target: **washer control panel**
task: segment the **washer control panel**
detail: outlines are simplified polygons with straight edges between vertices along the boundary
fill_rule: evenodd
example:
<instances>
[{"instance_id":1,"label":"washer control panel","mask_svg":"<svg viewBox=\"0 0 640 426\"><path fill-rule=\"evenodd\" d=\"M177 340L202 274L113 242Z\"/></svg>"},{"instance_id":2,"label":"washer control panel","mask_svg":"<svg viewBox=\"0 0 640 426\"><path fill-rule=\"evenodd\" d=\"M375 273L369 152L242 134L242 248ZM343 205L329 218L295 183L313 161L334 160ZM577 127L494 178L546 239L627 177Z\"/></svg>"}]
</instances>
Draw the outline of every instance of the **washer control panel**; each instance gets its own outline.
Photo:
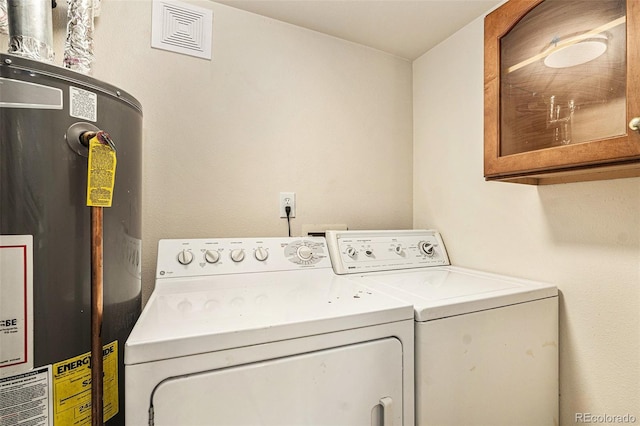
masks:
<instances>
[{"instance_id":1,"label":"washer control panel","mask_svg":"<svg viewBox=\"0 0 640 426\"><path fill-rule=\"evenodd\" d=\"M405 269L422 267L443 266L450 264L441 236L436 230L382 230L374 231L327 231L326 237L333 268L337 274L344 274Z\"/></svg>"},{"instance_id":2,"label":"washer control panel","mask_svg":"<svg viewBox=\"0 0 640 426\"><path fill-rule=\"evenodd\" d=\"M156 279L167 278L275 271L294 270L309 268L330 268L331 264L325 239L321 237L306 237L302 238L229 238L207 239L165 239L159 241Z\"/></svg>"}]
</instances>

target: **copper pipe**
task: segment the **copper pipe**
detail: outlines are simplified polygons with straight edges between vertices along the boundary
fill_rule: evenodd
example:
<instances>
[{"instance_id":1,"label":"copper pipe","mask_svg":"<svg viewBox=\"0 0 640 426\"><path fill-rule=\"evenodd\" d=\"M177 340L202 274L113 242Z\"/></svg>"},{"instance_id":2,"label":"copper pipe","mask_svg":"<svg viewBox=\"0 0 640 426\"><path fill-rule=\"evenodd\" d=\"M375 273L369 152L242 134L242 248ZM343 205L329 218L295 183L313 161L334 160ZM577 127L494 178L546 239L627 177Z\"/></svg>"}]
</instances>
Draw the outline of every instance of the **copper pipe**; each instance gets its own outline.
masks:
<instances>
[{"instance_id":1,"label":"copper pipe","mask_svg":"<svg viewBox=\"0 0 640 426\"><path fill-rule=\"evenodd\" d=\"M93 206L91 209L91 384L92 426L103 426L103 359L102 338L101 334L103 317L103 208Z\"/></svg>"},{"instance_id":2,"label":"copper pipe","mask_svg":"<svg viewBox=\"0 0 640 426\"><path fill-rule=\"evenodd\" d=\"M93 131L85 131L81 133L79 137L80 143L84 146L88 148L90 143L90 140L97 135L97 132Z\"/></svg>"}]
</instances>

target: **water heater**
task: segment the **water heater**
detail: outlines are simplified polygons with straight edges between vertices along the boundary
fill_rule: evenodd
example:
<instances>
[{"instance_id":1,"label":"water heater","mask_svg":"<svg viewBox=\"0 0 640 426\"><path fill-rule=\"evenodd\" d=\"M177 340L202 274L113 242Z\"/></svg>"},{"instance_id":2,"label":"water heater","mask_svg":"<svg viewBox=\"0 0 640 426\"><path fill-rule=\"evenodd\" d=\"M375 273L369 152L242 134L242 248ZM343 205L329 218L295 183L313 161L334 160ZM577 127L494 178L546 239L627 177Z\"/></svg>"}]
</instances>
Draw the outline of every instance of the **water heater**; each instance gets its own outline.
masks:
<instances>
[{"instance_id":1,"label":"water heater","mask_svg":"<svg viewBox=\"0 0 640 426\"><path fill-rule=\"evenodd\" d=\"M104 209L103 250L104 305L102 331L104 374L104 417L107 425L124 424L124 344L139 315L141 307L141 161L142 113L139 101L120 89L67 69L17 56L1 54L0 59L0 398L11 395L11 404L3 409L1 422L32 418L32 424L51 424L44 421L51 418L54 425L90 425L91 273L91 241L90 208L86 205L87 182L87 148L79 139L84 132L102 130L110 134L116 148L117 163L112 205Z\"/></svg>"}]
</instances>

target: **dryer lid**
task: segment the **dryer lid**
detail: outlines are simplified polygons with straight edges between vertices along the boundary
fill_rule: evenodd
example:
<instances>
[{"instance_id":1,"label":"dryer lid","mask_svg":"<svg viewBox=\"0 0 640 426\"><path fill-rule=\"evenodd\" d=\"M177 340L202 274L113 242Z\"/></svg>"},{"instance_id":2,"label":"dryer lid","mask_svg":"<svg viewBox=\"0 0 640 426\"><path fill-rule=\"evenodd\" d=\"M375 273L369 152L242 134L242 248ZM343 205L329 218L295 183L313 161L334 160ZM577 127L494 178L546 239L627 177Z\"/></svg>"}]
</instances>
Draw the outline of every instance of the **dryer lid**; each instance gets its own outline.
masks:
<instances>
[{"instance_id":1,"label":"dryer lid","mask_svg":"<svg viewBox=\"0 0 640 426\"><path fill-rule=\"evenodd\" d=\"M155 289L126 343L125 352L125 364L133 364L234 348L382 324L414 318L411 304L370 289L346 278L337 276L329 269L313 270L184 278L165 283Z\"/></svg>"}]
</instances>

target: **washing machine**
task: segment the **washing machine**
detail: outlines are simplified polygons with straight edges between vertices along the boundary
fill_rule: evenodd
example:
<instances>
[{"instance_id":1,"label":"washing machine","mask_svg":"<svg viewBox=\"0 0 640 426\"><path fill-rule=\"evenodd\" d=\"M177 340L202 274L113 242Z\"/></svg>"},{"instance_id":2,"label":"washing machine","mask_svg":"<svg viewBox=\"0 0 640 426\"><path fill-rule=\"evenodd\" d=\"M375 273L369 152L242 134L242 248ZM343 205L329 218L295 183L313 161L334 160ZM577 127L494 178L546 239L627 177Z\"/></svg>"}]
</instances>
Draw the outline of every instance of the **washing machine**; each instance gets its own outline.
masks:
<instances>
[{"instance_id":1,"label":"washing machine","mask_svg":"<svg viewBox=\"0 0 640 426\"><path fill-rule=\"evenodd\" d=\"M413 304L415 317L416 424L422 426L487 426L558 425L559 404L558 357L558 290L552 285L452 266L440 234L432 230L402 230L398 231L329 231L326 236L335 273L351 277L356 282Z\"/></svg>"},{"instance_id":2,"label":"washing machine","mask_svg":"<svg viewBox=\"0 0 640 426\"><path fill-rule=\"evenodd\" d=\"M241 238L160 240L159 244L155 289L125 344L126 425L190 426L197 425L297 426L414 425L413 305L333 274L325 238Z\"/></svg>"}]
</instances>

